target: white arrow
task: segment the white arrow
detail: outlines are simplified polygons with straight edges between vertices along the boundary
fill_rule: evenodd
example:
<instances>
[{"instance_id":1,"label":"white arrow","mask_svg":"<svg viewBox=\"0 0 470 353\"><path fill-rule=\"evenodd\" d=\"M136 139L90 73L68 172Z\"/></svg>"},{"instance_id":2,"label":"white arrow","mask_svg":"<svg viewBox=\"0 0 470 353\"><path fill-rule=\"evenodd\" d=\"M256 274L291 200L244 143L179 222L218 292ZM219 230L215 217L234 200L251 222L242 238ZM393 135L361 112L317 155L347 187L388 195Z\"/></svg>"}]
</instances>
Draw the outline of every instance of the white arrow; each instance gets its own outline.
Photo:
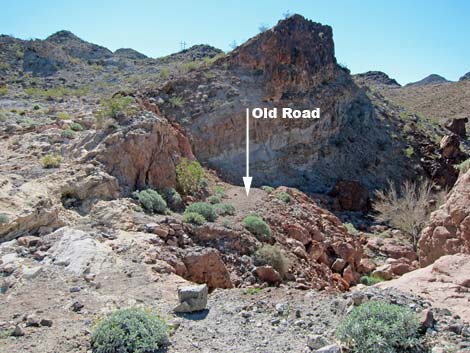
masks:
<instances>
[{"instance_id":1,"label":"white arrow","mask_svg":"<svg viewBox=\"0 0 470 353\"><path fill-rule=\"evenodd\" d=\"M247 107L246 112L246 175L243 179L244 184L247 196L249 195L249 193L252 181L252 177L249 176L249 110Z\"/></svg>"}]
</instances>

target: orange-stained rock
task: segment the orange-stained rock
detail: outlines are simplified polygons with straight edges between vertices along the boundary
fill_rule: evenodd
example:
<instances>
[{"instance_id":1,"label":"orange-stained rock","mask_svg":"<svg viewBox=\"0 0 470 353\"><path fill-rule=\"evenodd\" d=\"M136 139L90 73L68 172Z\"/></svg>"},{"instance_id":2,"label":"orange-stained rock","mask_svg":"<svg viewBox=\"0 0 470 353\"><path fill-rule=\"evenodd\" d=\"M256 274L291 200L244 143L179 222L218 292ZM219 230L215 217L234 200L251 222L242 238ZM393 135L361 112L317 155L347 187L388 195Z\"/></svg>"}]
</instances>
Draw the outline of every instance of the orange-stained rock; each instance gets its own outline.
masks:
<instances>
[{"instance_id":1,"label":"orange-stained rock","mask_svg":"<svg viewBox=\"0 0 470 353\"><path fill-rule=\"evenodd\" d=\"M261 281L266 282L272 285L279 284L282 280L282 279L280 275L275 269L270 266L260 266L255 269L255 273L256 275Z\"/></svg>"},{"instance_id":2,"label":"orange-stained rock","mask_svg":"<svg viewBox=\"0 0 470 353\"><path fill-rule=\"evenodd\" d=\"M332 197L336 199L335 208L339 211L367 211L369 207L369 203L368 190L360 182L356 181L350 181L342 180L337 182L333 188L328 194Z\"/></svg>"}]
</instances>

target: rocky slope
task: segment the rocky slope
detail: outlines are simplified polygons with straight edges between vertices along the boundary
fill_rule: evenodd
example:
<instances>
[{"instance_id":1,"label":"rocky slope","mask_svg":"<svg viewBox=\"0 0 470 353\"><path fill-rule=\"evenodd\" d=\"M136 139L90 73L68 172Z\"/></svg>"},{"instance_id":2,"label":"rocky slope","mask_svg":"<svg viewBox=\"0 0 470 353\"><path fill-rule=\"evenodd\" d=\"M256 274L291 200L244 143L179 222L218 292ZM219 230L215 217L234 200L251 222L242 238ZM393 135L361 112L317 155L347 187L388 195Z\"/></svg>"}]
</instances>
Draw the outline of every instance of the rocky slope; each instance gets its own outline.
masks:
<instances>
[{"instance_id":1,"label":"rocky slope","mask_svg":"<svg viewBox=\"0 0 470 353\"><path fill-rule=\"evenodd\" d=\"M251 119L251 171L255 185L287 185L301 188L306 191L325 192L340 179L350 180L359 179L368 189L383 186L388 179L397 179L414 173L406 165L406 158L399 143L395 144L364 92L355 85L348 72L336 63L331 27L309 21L298 15L294 15L280 22L273 28L256 36L210 66L205 66L181 78L169 81L156 89L146 93L146 97L154 101L164 116L181 124L187 132L197 158L207 166L220 172L226 180L239 184L244 171L245 139L244 125L246 108L290 106L299 109L321 108L321 118L317 120L262 119L258 120Z\"/></svg>"},{"instance_id":2,"label":"rocky slope","mask_svg":"<svg viewBox=\"0 0 470 353\"><path fill-rule=\"evenodd\" d=\"M424 86L428 85L446 83L451 81L449 81L440 75L434 74L432 74L428 76L419 81L415 82L409 83L405 86Z\"/></svg>"}]
</instances>

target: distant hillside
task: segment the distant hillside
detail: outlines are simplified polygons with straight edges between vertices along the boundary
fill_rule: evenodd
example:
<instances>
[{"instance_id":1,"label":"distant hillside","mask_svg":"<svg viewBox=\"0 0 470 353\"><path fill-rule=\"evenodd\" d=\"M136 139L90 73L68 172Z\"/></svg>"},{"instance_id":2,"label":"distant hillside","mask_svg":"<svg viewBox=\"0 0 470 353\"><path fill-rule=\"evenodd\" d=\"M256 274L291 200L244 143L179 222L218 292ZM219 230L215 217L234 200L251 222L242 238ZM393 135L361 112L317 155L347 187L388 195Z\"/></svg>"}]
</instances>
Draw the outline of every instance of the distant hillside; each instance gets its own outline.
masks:
<instances>
[{"instance_id":1,"label":"distant hillside","mask_svg":"<svg viewBox=\"0 0 470 353\"><path fill-rule=\"evenodd\" d=\"M409 83L405 86L423 86L433 84L445 83L450 82L450 81L443 77L439 75L435 74L432 74L428 76L421 80L416 82Z\"/></svg>"},{"instance_id":2,"label":"distant hillside","mask_svg":"<svg viewBox=\"0 0 470 353\"><path fill-rule=\"evenodd\" d=\"M381 85L395 87L402 87L396 80L389 77L386 73L379 71L368 71L368 72L352 75L357 84L361 85Z\"/></svg>"}]
</instances>

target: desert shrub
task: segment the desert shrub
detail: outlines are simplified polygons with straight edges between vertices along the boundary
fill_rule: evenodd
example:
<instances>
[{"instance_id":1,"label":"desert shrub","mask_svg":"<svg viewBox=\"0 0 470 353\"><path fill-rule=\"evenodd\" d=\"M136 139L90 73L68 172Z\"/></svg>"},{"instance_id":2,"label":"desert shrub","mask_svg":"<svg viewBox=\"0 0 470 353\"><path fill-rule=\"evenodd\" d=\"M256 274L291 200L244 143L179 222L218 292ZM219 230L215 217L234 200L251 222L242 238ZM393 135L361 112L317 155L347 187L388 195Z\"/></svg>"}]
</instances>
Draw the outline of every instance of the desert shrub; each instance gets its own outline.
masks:
<instances>
[{"instance_id":1,"label":"desert shrub","mask_svg":"<svg viewBox=\"0 0 470 353\"><path fill-rule=\"evenodd\" d=\"M75 134L75 132L71 129L65 129L67 130L63 130L61 134L62 137L70 139L74 138Z\"/></svg>"},{"instance_id":2,"label":"desert shrub","mask_svg":"<svg viewBox=\"0 0 470 353\"><path fill-rule=\"evenodd\" d=\"M180 68L181 72L186 73L193 71L200 67L202 65L203 61L189 61L181 64Z\"/></svg>"},{"instance_id":3,"label":"desert shrub","mask_svg":"<svg viewBox=\"0 0 470 353\"><path fill-rule=\"evenodd\" d=\"M134 192L133 195L147 211L152 212L159 213L163 213L166 211L167 205L165 201L161 195L157 191L150 189L139 191Z\"/></svg>"},{"instance_id":4,"label":"desert shrub","mask_svg":"<svg viewBox=\"0 0 470 353\"><path fill-rule=\"evenodd\" d=\"M384 281L384 279L376 275L372 275L374 276L362 276L360 279L360 283L364 284L365 285L370 286Z\"/></svg>"},{"instance_id":5,"label":"desert shrub","mask_svg":"<svg viewBox=\"0 0 470 353\"><path fill-rule=\"evenodd\" d=\"M218 216L217 215L212 205L204 202L197 202L190 205L186 208L185 213L197 213L201 215L208 221L212 222L216 220Z\"/></svg>"},{"instance_id":6,"label":"desert shrub","mask_svg":"<svg viewBox=\"0 0 470 353\"><path fill-rule=\"evenodd\" d=\"M226 204L218 203L219 204L215 204L213 207L217 215L223 216L226 215L234 215L235 213L235 208L234 206L230 204Z\"/></svg>"},{"instance_id":7,"label":"desert shrub","mask_svg":"<svg viewBox=\"0 0 470 353\"><path fill-rule=\"evenodd\" d=\"M271 230L268 224L260 217L254 214L253 214L246 216L243 221L243 224L247 230L258 237L265 240L270 239L271 235Z\"/></svg>"},{"instance_id":8,"label":"desert shrub","mask_svg":"<svg viewBox=\"0 0 470 353\"><path fill-rule=\"evenodd\" d=\"M82 125L78 123L74 122L70 124L69 128L74 131L78 132L79 131L83 131L84 129Z\"/></svg>"},{"instance_id":9,"label":"desert shrub","mask_svg":"<svg viewBox=\"0 0 470 353\"><path fill-rule=\"evenodd\" d=\"M284 192L279 192L275 194L275 197L280 200L286 203L290 202L290 197L288 193Z\"/></svg>"},{"instance_id":10,"label":"desert shrub","mask_svg":"<svg viewBox=\"0 0 470 353\"><path fill-rule=\"evenodd\" d=\"M247 288L244 292L243 294L248 295L255 295L261 292L262 290L262 288L258 287L254 287L256 288Z\"/></svg>"},{"instance_id":11,"label":"desert shrub","mask_svg":"<svg viewBox=\"0 0 470 353\"><path fill-rule=\"evenodd\" d=\"M399 192L391 182L387 191L379 191L375 193L376 199L372 206L377 213L376 219L382 222L387 222L394 227L402 230L407 234L415 250L417 249L420 233L428 219L430 213L435 210L438 205L437 202L430 206L433 196L431 183L427 181L418 184L406 181Z\"/></svg>"},{"instance_id":12,"label":"desert shrub","mask_svg":"<svg viewBox=\"0 0 470 353\"><path fill-rule=\"evenodd\" d=\"M35 87L25 88L24 91L27 95L32 96L46 98L62 98L68 96L73 96L80 97L88 93L88 87L78 88L80 89L75 89L64 87L58 87L47 89L43 89Z\"/></svg>"},{"instance_id":13,"label":"desert shrub","mask_svg":"<svg viewBox=\"0 0 470 353\"><path fill-rule=\"evenodd\" d=\"M194 212L185 212L182 218L183 222L188 223L199 225L201 225L205 223L206 221L205 217L198 213Z\"/></svg>"},{"instance_id":14,"label":"desert shrub","mask_svg":"<svg viewBox=\"0 0 470 353\"><path fill-rule=\"evenodd\" d=\"M346 228L348 233L352 235L357 235L359 232L352 223L345 223L342 225Z\"/></svg>"},{"instance_id":15,"label":"desert shrub","mask_svg":"<svg viewBox=\"0 0 470 353\"><path fill-rule=\"evenodd\" d=\"M408 147L404 150L404 155L405 153L406 157L410 158L414 155L414 151L413 147L410 146Z\"/></svg>"},{"instance_id":16,"label":"desert shrub","mask_svg":"<svg viewBox=\"0 0 470 353\"><path fill-rule=\"evenodd\" d=\"M42 108L38 105L34 105L33 107L33 111L34 109L36 111L41 109Z\"/></svg>"},{"instance_id":17,"label":"desert shrub","mask_svg":"<svg viewBox=\"0 0 470 353\"><path fill-rule=\"evenodd\" d=\"M176 107L181 108L184 104L184 99L182 97L174 96L169 99L170 104L174 107Z\"/></svg>"},{"instance_id":18,"label":"desert shrub","mask_svg":"<svg viewBox=\"0 0 470 353\"><path fill-rule=\"evenodd\" d=\"M43 167L46 168L55 168L59 167L62 161L62 157L60 155L53 153L51 153L44 156L41 161Z\"/></svg>"},{"instance_id":19,"label":"desert shrub","mask_svg":"<svg viewBox=\"0 0 470 353\"><path fill-rule=\"evenodd\" d=\"M208 200L211 204L219 204L221 202L221 198L217 195L213 195L209 197Z\"/></svg>"},{"instance_id":20,"label":"desert shrub","mask_svg":"<svg viewBox=\"0 0 470 353\"><path fill-rule=\"evenodd\" d=\"M57 118L61 119L62 120L68 120L70 119L70 115L66 112L57 112L56 114Z\"/></svg>"},{"instance_id":21,"label":"desert shrub","mask_svg":"<svg viewBox=\"0 0 470 353\"><path fill-rule=\"evenodd\" d=\"M9 219L7 215L2 213L0 213L0 224L5 224L9 222Z\"/></svg>"},{"instance_id":22,"label":"desert shrub","mask_svg":"<svg viewBox=\"0 0 470 353\"><path fill-rule=\"evenodd\" d=\"M116 96L110 99L104 100L101 105L101 109L97 113L97 122L102 121L107 118L115 119L122 115L129 116L135 113L137 111L133 105L135 102L134 98L129 96L116 95Z\"/></svg>"},{"instance_id":23,"label":"desert shrub","mask_svg":"<svg viewBox=\"0 0 470 353\"><path fill-rule=\"evenodd\" d=\"M225 197L226 196L225 191L223 186L222 186L219 185L214 187L214 195L215 195L221 198L221 199Z\"/></svg>"},{"instance_id":24,"label":"desert shrub","mask_svg":"<svg viewBox=\"0 0 470 353\"><path fill-rule=\"evenodd\" d=\"M170 74L170 70L168 68L165 68L161 69L161 70L159 74L160 79L165 80L167 80L169 78Z\"/></svg>"},{"instance_id":25,"label":"desert shrub","mask_svg":"<svg viewBox=\"0 0 470 353\"><path fill-rule=\"evenodd\" d=\"M171 209L176 210L181 209L183 205L183 201L181 195L173 188L168 187L163 189L162 195L165 200L167 204Z\"/></svg>"},{"instance_id":26,"label":"desert shrub","mask_svg":"<svg viewBox=\"0 0 470 353\"><path fill-rule=\"evenodd\" d=\"M204 178L204 170L197 160L191 162L186 158L182 158L180 162L176 168L177 179L178 185L182 193L186 195L196 193L200 191L203 187L202 182Z\"/></svg>"},{"instance_id":27,"label":"desert shrub","mask_svg":"<svg viewBox=\"0 0 470 353\"><path fill-rule=\"evenodd\" d=\"M272 245L264 245L255 252L253 256L254 264L257 266L263 266L267 265L271 266L283 277L285 276L288 270L289 266L289 261L283 252L279 247Z\"/></svg>"},{"instance_id":28,"label":"desert shrub","mask_svg":"<svg viewBox=\"0 0 470 353\"><path fill-rule=\"evenodd\" d=\"M164 321L157 315L149 311L138 309L122 309L114 312L107 318L99 322L93 329L91 336L91 345L93 353L112 353L116 352L123 353L156 353L164 346L168 343L168 327Z\"/></svg>"},{"instance_id":29,"label":"desert shrub","mask_svg":"<svg viewBox=\"0 0 470 353\"><path fill-rule=\"evenodd\" d=\"M273 192L274 190L274 188L270 186L265 186L267 185L261 187L261 189L267 193L269 194Z\"/></svg>"},{"instance_id":30,"label":"desert shrub","mask_svg":"<svg viewBox=\"0 0 470 353\"><path fill-rule=\"evenodd\" d=\"M0 96L6 95L8 92L8 88L6 86L2 86L1 88L0 86Z\"/></svg>"},{"instance_id":31,"label":"desert shrub","mask_svg":"<svg viewBox=\"0 0 470 353\"><path fill-rule=\"evenodd\" d=\"M418 343L417 335L419 324L415 313L408 308L379 301L369 301L353 309L339 327L336 332L337 337L350 348L352 352L359 353L395 353L407 351Z\"/></svg>"}]
</instances>

